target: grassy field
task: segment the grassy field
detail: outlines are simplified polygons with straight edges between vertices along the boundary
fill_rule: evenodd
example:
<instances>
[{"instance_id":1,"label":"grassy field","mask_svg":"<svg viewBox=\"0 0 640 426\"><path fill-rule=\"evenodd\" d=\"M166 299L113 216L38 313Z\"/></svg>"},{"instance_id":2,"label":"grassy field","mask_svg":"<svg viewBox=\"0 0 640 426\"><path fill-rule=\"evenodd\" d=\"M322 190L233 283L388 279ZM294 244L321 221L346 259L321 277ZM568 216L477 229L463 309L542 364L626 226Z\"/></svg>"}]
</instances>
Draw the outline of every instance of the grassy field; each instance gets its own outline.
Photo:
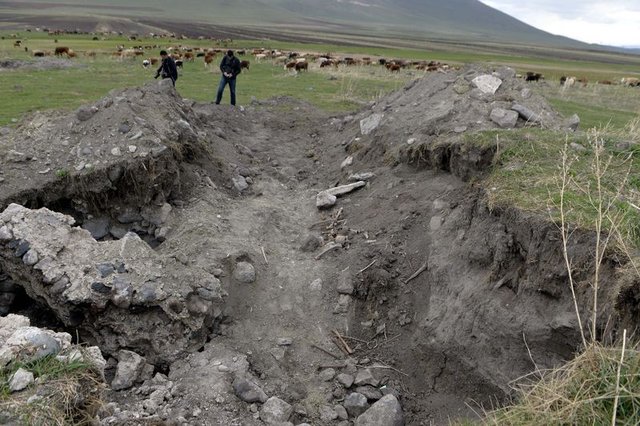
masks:
<instances>
[{"instance_id":1,"label":"grassy field","mask_svg":"<svg viewBox=\"0 0 640 426\"><path fill-rule=\"evenodd\" d=\"M166 40L146 39L130 41L122 37L114 37L104 40L93 40L89 35L67 35L58 37L58 44L52 37L42 33L20 33L22 44L30 49L54 50L56 46L67 45L79 54L74 61L78 66L66 69L22 70L1 70L0 96L7 100L0 105L0 125L6 125L20 119L22 115L31 111L53 109L72 109L106 95L111 89L136 86L151 81L155 70L141 67L142 58L119 61L110 55L119 44L129 47L136 45L153 46L145 56L156 56L161 47L181 45L208 47L224 47L207 40ZM640 101L635 90L618 86L601 86L575 87L565 92L561 91L557 79L564 74L585 75L592 81L599 79L619 80L623 76L634 75L629 65L579 61L542 59L520 55L489 54L476 52L408 49L394 49L382 47L359 47L330 44L287 43L270 40L234 40L232 48L262 47L305 52L328 52L345 56L352 55L419 60L435 60L451 64L483 63L489 66L505 64L515 67L520 73L529 70L545 72L547 84L538 85L555 107L565 114L578 113L587 126L603 125L609 122L615 127L622 127L640 111ZM331 112L343 112L357 109L363 105L403 86L407 82L424 74L420 71L410 70L392 74L381 66L355 67L341 67L337 70L312 66L309 72L296 74L284 71L281 65L275 65L270 61L256 62L250 55L251 68L238 78L238 102L245 105L252 100L284 95L300 98ZM218 80L218 67L205 68L200 58L192 63L186 63L178 81L178 89L184 97L200 101L213 101ZM0 41L0 59L36 60L23 49L14 47L9 33L0 33L5 38ZM89 50L98 53L94 59L84 55Z\"/></svg>"}]
</instances>

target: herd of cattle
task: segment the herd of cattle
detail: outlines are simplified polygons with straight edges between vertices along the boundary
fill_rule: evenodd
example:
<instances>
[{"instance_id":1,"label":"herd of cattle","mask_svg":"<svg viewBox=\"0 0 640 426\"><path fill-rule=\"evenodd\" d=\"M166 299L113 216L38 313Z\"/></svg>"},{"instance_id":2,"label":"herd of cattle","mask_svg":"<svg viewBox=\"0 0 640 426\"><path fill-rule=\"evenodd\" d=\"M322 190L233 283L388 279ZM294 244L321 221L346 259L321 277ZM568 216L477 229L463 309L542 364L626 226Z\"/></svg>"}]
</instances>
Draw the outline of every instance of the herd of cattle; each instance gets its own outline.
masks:
<instances>
[{"instance_id":1,"label":"herd of cattle","mask_svg":"<svg viewBox=\"0 0 640 426\"><path fill-rule=\"evenodd\" d=\"M460 68L436 61L415 61L403 59L372 58L365 56L339 56L332 54L305 53L261 48L236 50L236 54L241 57L251 55L257 62L270 61L275 65L281 65L284 69L296 72L307 71L312 64L320 68L330 67L337 68L342 65L347 67L379 65L384 67L391 72L398 72L403 69L421 70L427 72L432 72L436 71L445 72L450 69ZM185 62L194 62L200 59L205 67L209 67L218 55L223 55L230 40L219 40L217 44L226 46L214 48L191 47L181 45L165 48L175 60L178 67L182 67ZM128 48L123 45L118 45L114 51L108 53L111 57L120 61L130 59L142 58L142 64L145 68L156 65L160 60L156 57L148 57L147 52L160 49L159 45L141 45ZM72 49L65 46L58 46L53 51L43 50L32 50L32 56L39 57L54 55L74 58L78 54ZM596 84L607 85L619 84L632 87L640 87L640 78L632 77L624 77L618 81L610 80L597 80ZM578 84L586 87L589 82L586 77L562 76L559 81L564 90ZM544 80L544 75L537 72L527 72L522 75L517 75L527 81L537 81ZM29 52L29 48L25 46L21 40L15 39L12 44L16 48L24 48L25 52ZM248 70L250 66L250 61L245 59L241 61L241 68ZM89 50L82 53L88 57L96 57L98 52Z\"/></svg>"}]
</instances>

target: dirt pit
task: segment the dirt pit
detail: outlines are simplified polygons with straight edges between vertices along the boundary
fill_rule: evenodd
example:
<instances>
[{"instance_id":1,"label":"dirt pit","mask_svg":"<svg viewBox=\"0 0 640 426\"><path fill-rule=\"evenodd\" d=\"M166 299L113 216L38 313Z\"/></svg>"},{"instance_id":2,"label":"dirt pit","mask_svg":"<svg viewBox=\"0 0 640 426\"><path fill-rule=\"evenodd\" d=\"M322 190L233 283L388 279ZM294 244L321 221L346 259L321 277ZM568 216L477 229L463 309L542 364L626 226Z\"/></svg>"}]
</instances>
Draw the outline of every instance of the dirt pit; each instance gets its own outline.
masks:
<instances>
[{"instance_id":1,"label":"dirt pit","mask_svg":"<svg viewBox=\"0 0 640 426\"><path fill-rule=\"evenodd\" d=\"M281 422L348 425L385 394L397 396L409 425L446 424L454 418L477 418L478 404L489 406L510 396L510 382L536 368L552 367L571 357L580 342L555 225L515 210L489 211L481 190L465 181L488 171L495 149L461 150L461 133L498 127L490 118L497 107L510 112L515 102L534 112L538 120L517 116L512 127L535 125L564 130L566 122L506 68L492 75L502 81L495 94L480 91L473 79L491 73L474 67L461 72L428 76L353 116L329 116L304 103L286 98L255 102L242 108L196 103L183 99L165 82L117 92L70 115L34 115L0 138L2 207L15 203L34 209L47 208L75 218L67 233L83 238L90 249L74 253L78 266L56 265L69 280L56 290L40 283L48 269L15 256L21 243L0 243L0 268L33 299L50 307L67 329L79 332L80 339L101 347L108 362L107 379L116 378L126 350L146 357L148 367L127 385L112 391L101 417L102 424L147 424L153 420L170 424L257 425ZM96 260L86 254L104 247L120 247L120 255L108 254L116 270L120 256L137 240L146 242L152 254L138 247L154 276L145 275L125 304L111 276L142 274L140 264L111 273L96 285ZM361 180L364 186L340 197L332 208L317 209L315 196L331 187ZM576 263L586 265L578 281L588 276L589 235L583 235L570 247ZM248 380L272 399L239 397L239 380ZM31 212L5 214L1 226L17 239L18 223ZM71 315L61 307L72 288L84 291L76 306L82 315ZM220 286L220 301L202 290L201 279ZM32 248L40 251L37 233L24 231ZM284 417L274 415L273 403L288 403ZM51 258L72 249L72 241L63 244ZM46 224L41 226L42 241L49 238ZM615 271L607 269L604 280L611 279ZM355 392L365 399L354 404Z\"/></svg>"}]
</instances>

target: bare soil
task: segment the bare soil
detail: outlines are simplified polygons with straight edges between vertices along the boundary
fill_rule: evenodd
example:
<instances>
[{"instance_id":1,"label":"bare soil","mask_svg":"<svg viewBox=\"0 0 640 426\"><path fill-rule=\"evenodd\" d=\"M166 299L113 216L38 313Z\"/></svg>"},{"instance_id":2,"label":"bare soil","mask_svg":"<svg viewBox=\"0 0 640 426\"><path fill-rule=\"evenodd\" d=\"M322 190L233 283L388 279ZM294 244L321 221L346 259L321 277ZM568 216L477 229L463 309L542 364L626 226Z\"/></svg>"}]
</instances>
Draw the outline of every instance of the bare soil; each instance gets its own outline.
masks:
<instances>
[{"instance_id":1,"label":"bare soil","mask_svg":"<svg viewBox=\"0 0 640 426\"><path fill-rule=\"evenodd\" d=\"M490 166L495 148L467 149L461 144L460 132L496 127L485 114L489 105L511 102L522 93L521 82L508 78L494 99L453 90L480 71L467 69L458 74L436 74L414 83L353 116L329 116L304 103L284 97L240 107L193 103L163 83L117 92L73 115L34 115L0 138L2 166L0 207L14 201L35 209L44 206L74 215L82 227L94 217L107 217L113 230L121 211L167 200L173 207L167 223L166 239L156 240L151 228L132 229L147 238L157 252L219 276L227 293L222 322L217 323L206 346L163 370L182 390L169 404L168 422L184 416L191 424L261 424L248 405L229 394L229 377L216 366L246 363L267 392L303 408L310 423L320 426L320 406L341 402L347 391L334 381L323 381L317 372L332 364L339 372L350 363L370 367L382 384L398 393L409 425L446 424L453 418L475 417L474 408L508 399L511 381L537 368L551 367L571 357L580 342L555 226L542 219L509 209L490 211L485 204L482 189L467 182L482 176ZM374 174L365 187L338 199L336 207L318 211L314 201L318 192L346 182L354 171ZM590 235L586 234L570 247L576 265L586 265L578 275L579 282L587 277ZM250 262L257 272L255 283L241 283L233 275L238 261ZM563 122L540 97L527 97L530 107L547 114L551 128ZM143 398L134 390L111 393L112 400L132 409ZM379 128L363 136L358 121L374 113L385 114ZM340 297L336 288L340 282L353 283L352 297ZM340 349L334 331L341 334L354 352L349 357ZM314 236L322 240L322 248L304 248ZM241 191L233 183L241 175L250 185ZM278 346L280 338L291 338L291 346ZM340 167L349 154L353 156L352 165ZM330 242L339 247L320 256ZM298 412L293 418L300 423L306 417ZM607 269L604 280L614 275Z\"/></svg>"}]
</instances>

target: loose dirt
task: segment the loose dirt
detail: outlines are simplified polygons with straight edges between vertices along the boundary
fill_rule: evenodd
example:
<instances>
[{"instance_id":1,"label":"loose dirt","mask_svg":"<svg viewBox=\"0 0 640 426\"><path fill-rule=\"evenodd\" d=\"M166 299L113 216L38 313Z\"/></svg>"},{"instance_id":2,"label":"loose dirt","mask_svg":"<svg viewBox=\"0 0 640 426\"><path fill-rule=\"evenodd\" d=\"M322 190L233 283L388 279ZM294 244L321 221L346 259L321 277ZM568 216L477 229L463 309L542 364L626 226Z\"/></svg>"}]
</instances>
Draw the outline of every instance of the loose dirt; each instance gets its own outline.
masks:
<instances>
[{"instance_id":1,"label":"loose dirt","mask_svg":"<svg viewBox=\"0 0 640 426\"><path fill-rule=\"evenodd\" d=\"M267 395L276 396L294 405L293 423L352 424L321 413L324 407L342 403L349 390L321 372L332 366L339 373L370 369L379 382L378 389L399 395L408 425L445 424L452 418L475 418L478 404L489 405L510 396L509 382L538 368L552 367L572 356L580 340L555 227L544 220L515 210L489 210L480 188L466 182L487 172L496 148L466 149L461 136L466 132L498 127L488 118L492 109L520 102L544 117L543 126L562 130L565 121L508 70L497 72L504 82L495 95L478 92L470 81L486 71L475 68L425 77L353 116L329 116L302 102L283 97L240 107L196 103L184 99L164 82L112 93L105 98L70 115L33 115L0 138L2 207L13 201L31 208L47 207L74 216L79 226L95 231L95 219L104 219L100 240L119 239L125 231L134 231L164 257L173 257L187 267L201 269L218 277L227 296L205 346L170 365L155 366L175 383L176 394L151 413L141 405L146 396L140 388L110 393L112 421L142 425L143 418L190 424L258 424L259 407L238 400L231 389L234 371L253 375ZM328 211L315 208L317 192L345 183L355 173L373 173L365 187L341 197ZM117 220L123 212L166 203L173 207L163 224ZM571 248L576 264L588 263L588 234ZM243 283L235 271L241 261L254 265L256 281ZM380 115L379 125L365 135L359 121ZM336 331L353 352L348 357ZM532 125L520 118L515 126ZM331 243L337 248L321 255Z\"/></svg>"}]
</instances>

